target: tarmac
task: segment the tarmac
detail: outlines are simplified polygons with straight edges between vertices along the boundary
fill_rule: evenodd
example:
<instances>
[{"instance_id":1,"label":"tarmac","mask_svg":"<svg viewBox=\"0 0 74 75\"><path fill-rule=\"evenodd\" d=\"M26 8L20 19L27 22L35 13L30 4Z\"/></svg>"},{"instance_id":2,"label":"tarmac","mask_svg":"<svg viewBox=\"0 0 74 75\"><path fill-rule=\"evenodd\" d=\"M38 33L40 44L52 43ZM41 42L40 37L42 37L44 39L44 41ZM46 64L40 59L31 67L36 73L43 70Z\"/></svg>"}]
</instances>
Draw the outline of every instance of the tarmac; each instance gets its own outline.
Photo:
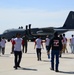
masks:
<instances>
[{"instance_id":1,"label":"tarmac","mask_svg":"<svg viewBox=\"0 0 74 75\"><path fill-rule=\"evenodd\" d=\"M11 42L8 42L6 43L5 54L0 56L0 75L74 75L74 54L71 54L71 50L69 44L67 45L68 53L62 54L62 57L60 59L59 68L59 72L57 72L50 70L51 61L51 57L49 60L47 56L46 49L44 49L46 48L42 49L42 61L37 61L36 54L36 50L34 48L34 42L28 42L28 52L27 53L23 53L22 57L21 64L20 63L21 68L19 68L16 70L13 68L14 64L14 54L10 54L11 50Z\"/></svg>"}]
</instances>

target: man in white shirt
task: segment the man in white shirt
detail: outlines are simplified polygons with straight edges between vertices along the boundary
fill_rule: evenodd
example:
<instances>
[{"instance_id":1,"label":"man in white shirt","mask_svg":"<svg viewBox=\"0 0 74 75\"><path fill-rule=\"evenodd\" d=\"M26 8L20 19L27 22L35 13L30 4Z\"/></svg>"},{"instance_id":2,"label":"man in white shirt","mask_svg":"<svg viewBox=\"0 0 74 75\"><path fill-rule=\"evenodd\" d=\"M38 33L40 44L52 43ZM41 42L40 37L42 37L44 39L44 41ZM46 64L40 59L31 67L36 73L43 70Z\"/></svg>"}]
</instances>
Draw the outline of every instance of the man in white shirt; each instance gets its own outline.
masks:
<instances>
[{"instance_id":1,"label":"man in white shirt","mask_svg":"<svg viewBox=\"0 0 74 75\"><path fill-rule=\"evenodd\" d=\"M65 34L63 34L63 51L61 52L65 53L65 50L68 54L67 45L67 37L66 39Z\"/></svg>"},{"instance_id":2,"label":"man in white shirt","mask_svg":"<svg viewBox=\"0 0 74 75\"><path fill-rule=\"evenodd\" d=\"M41 45L43 49L43 43L40 36L38 36L38 37L35 41L34 50L36 46L37 59L39 61L41 61Z\"/></svg>"},{"instance_id":3,"label":"man in white shirt","mask_svg":"<svg viewBox=\"0 0 74 75\"><path fill-rule=\"evenodd\" d=\"M46 48L47 52L48 52L49 46L50 39L49 38L47 34L45 41ZM50 59L50 53L48 53L48 59L49 57Z\"/></svg>"},{"instance_id":4,"label":"man in white shirt","mask_svg":"<svg viewBox=\"0 0 74 75\"><path fill-rule=\"evenodd\" d=\"M70 40L71 52L74 53L74 35L72 35L72 38Z\"/></svg>"},{"instance_id":5,"label":"man in white shirt","mask_svg":"<svg viewBox=\"0 0 74 75\"><path fill-rule=\"evenodd\" d=\"M21 66L20 65L20 64L22 56L22 49L21 49L23 42L22 38L20 38L20 34L18 32L16 36L16 37L13 42L14 48L14 58L15 56L14 60L15 64L14 68L16 69Z\"/></svg>"}]
</instances>

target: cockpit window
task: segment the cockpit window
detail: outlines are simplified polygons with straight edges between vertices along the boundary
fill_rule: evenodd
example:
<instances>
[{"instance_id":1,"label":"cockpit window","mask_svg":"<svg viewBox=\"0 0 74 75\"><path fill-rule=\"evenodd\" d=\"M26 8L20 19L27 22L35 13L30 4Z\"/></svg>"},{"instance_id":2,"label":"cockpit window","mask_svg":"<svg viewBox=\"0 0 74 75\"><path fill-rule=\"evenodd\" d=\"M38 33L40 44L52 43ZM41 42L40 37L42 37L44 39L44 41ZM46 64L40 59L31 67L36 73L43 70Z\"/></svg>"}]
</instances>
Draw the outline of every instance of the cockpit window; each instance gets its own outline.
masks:
<instances>
[{"instance_id":1,"label":"cockpit window","mask_svg":"<svg viewBox=\"0 0 74 75\"><path fill-rule=\"evenodd\" d=\"M4 34L9 32L9 30L6 30L2 33Z\"/></svg>"}]
</instances>

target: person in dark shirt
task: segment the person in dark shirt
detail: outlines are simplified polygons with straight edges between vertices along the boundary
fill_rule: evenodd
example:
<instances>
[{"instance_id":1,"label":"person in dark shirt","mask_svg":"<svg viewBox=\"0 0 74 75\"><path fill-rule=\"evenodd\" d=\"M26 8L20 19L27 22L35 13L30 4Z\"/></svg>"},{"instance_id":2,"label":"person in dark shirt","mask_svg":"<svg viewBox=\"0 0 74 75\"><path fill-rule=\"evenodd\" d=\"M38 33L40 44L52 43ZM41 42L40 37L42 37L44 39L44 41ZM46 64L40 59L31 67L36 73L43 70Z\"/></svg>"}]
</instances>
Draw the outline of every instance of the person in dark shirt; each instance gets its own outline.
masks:
<instances>
[{"instance_id":1,"label":"person in dark shirt","mask_svg":"<svg viewBox=\"0 0 74 75\"><path fill-rule=\"evenodd\" d=\"M61 40L58 36L58 33L56 31L54 34L54 37L50 40L48 53L50 52L50 49L52 49L51 54L51 70L54 70L54 59L56 56L56 61L55 70L56 72L60 71L58 70L59 60L59 54L61 49L62 51L62 44Z\"/></svg>"},{"instance_id":2,"label":"person in dark shirt","mask_svg":"<svg viewBox=\"0 0 74 75\"><path fill-rule=\"evenodd\" d=\"M27 35L24 35L22 38L24 42L23 47L23 54L24 52L24 46L25 48L25 53L27 53L27 51L28 39Z\"/></svg>"}]
</instances>

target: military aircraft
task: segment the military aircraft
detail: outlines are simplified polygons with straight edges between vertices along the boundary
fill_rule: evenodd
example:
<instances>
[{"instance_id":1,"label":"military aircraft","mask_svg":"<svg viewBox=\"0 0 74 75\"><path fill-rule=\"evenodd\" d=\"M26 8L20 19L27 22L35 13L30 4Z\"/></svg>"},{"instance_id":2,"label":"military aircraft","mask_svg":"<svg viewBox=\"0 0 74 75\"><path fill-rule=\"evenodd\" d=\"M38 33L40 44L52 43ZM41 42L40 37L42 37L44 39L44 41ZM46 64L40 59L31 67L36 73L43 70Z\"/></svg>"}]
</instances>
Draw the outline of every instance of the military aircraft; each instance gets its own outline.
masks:
<instances>
[{"instance_id":1,"label":"military aircraft","mask_svg":"<svg viewBox=\"0 0 74 75\"><path fill-rule=\"evenodd\" d=\"M0 33L0 37L6 37L4 38L8 40L6 41L9 41L13 38L11 37L16 37L16 35L18 32L21 36L22 37L25 35L27 35L29 40L33 40L34 38L35 37L28 34L29 30L26 32L26 29L9 29L5 30L1 35ZM35 31L34 29L33 31Z\"/></svg>"},{"instance_id":2,"label":"military aircraft","mask_svg":"<svg viewBox=\"0 0 74 75\"><path fill-rule=\"evenodd\" d=\"M74 11L70 11L68 16L63 26L61 27L56 28L52 27L40 28L31 28L31 24L27 25L26 24L26 29L8 29L3 32L4 33L0 35L1 37L5 37L8 41L14 36L16 36L16 33L20 33L22 38L23 35L27 35L30 41L31 40L32 41L36 39L38 35L39 37L39 35L43 38L41 39L45 39L46 35L53 36L54 32L56 31L60 34L61 34L68 31L74 30Z\"/></svg>"},{"instance_id":3,"label":"military aircraft","mask_svg":"<svg viewBox=\"0 0 74 75\"><path fill-rule=\"evenodd\" d=\"M52 34L56 31L60 34L62 34L68 31L73 31L74 29L74 11L70 11L68 16L63 26L61 27L56 28L52 27L41 28L37 28L39 29L35 32L37 33L31 31L32 29L31 30L31 25L29 25L30 32L33 32L31 34L35 36L38 35L42 35L40 36L45 35L54 35Z\"/></svg>"}]
</instances>

